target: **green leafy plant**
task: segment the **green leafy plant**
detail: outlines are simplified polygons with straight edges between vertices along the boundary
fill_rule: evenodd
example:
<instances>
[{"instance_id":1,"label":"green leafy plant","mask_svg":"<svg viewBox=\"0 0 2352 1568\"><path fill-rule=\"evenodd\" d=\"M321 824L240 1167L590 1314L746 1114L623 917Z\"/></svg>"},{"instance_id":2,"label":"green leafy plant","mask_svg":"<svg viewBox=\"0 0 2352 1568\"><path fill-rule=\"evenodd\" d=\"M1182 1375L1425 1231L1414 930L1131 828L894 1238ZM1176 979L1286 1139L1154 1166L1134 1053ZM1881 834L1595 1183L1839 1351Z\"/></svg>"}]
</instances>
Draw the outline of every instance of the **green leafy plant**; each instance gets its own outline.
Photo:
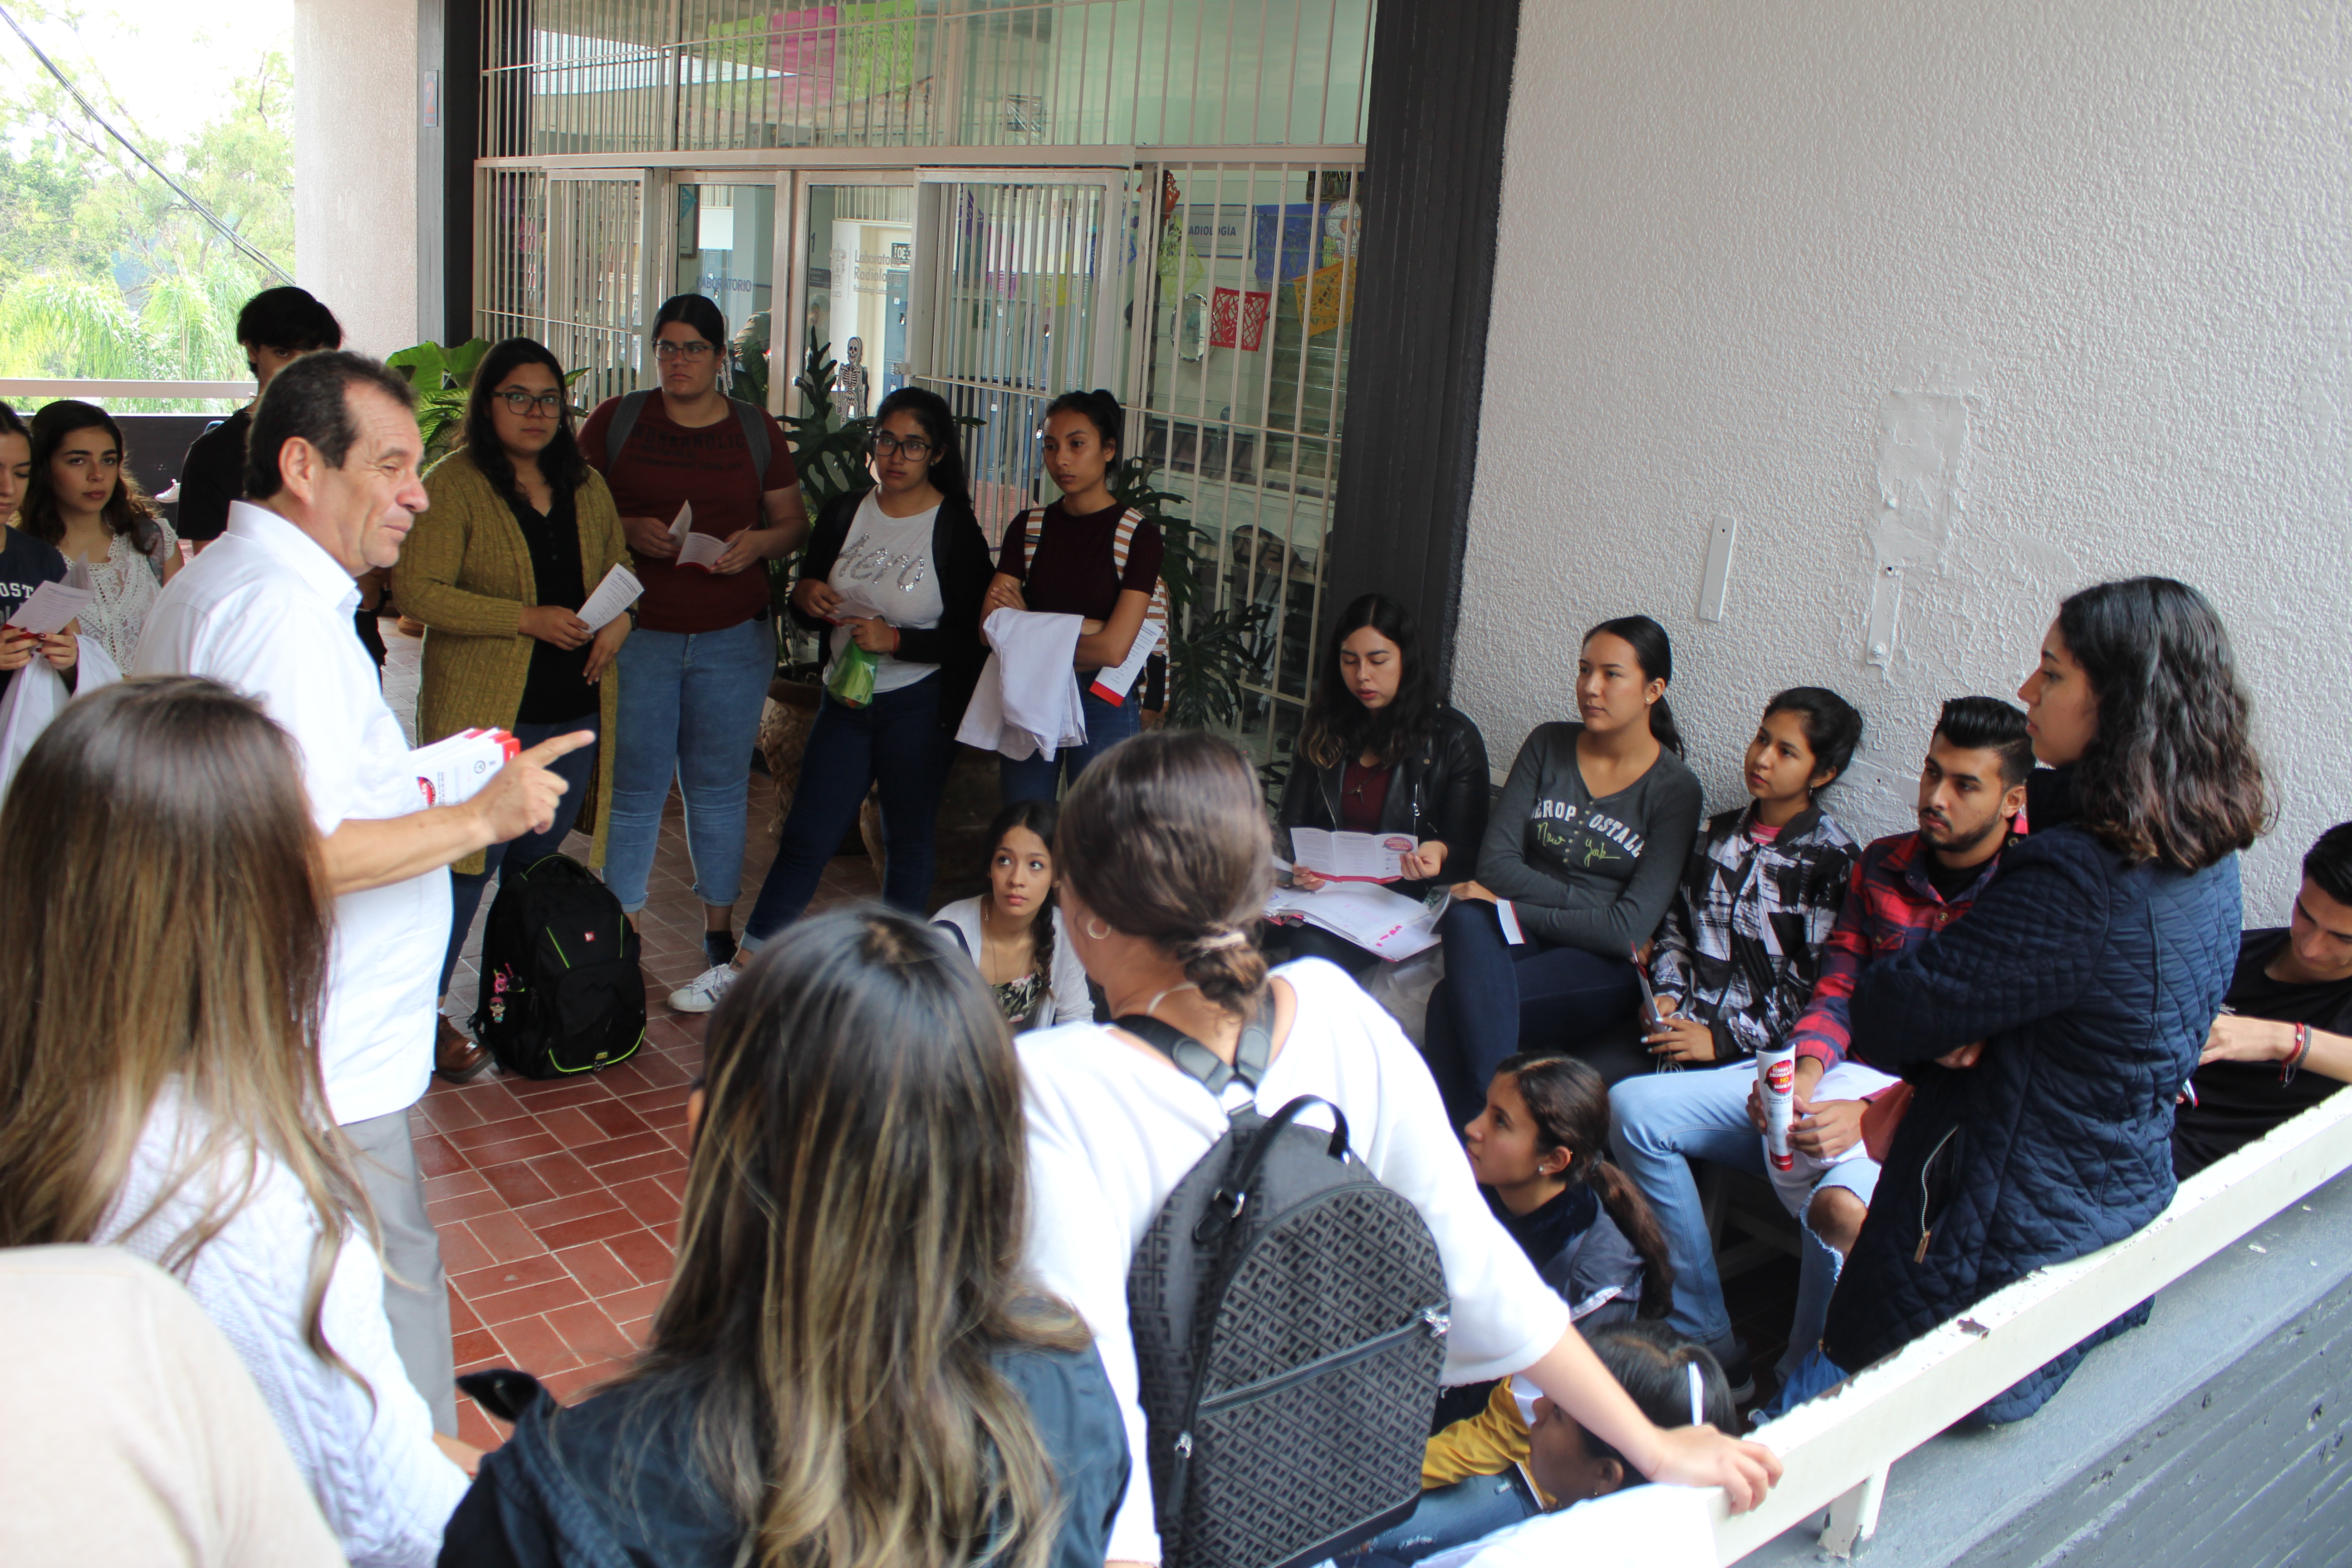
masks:
<instances>
[{"instance_id":1,"label":"green leafy plant","mask_svg":"<svg viewBox=\"0 0 2352 1568\"><path fill-rule=\"evenodd\" d=\"M459 444L473 372L492 346L488 341L478 337L450 348L428 341L387 356L386 364L407 379L417 394L416 414L429 465Z\"/></svg>"},{"instance_id":2,"label":"green leafy plant","mask_svg":"<svg viewBox=\"0 0 2352 1568\"><path fill-rule=\"evenodd\" d=\"M1202 607L1203 586L1214 565L1202 548L1205 536L1194 524L1171 509L1185 503L1186 497L1157 488L1158 462L1139 456L1120 462L1110 487L1115 499L1159 527L1165 549L1161 574L1167 589L1171 616L1165 722L1174 727L1202 728L1238 723L1245 706L1245 681L1261 671L1257 653L1272 605L1254 605L1207 611Z\"/></svg>"}]
</instances>

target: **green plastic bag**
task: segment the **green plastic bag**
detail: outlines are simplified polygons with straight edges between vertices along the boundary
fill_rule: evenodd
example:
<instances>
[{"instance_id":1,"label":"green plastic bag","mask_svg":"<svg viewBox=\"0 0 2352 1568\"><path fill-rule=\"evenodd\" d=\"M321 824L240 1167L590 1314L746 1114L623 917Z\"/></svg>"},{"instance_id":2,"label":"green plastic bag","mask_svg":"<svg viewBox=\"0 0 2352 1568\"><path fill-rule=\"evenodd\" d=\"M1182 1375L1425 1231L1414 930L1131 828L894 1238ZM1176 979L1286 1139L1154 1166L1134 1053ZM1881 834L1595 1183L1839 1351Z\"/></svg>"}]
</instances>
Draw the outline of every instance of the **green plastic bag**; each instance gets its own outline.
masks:
<instances>
[{"instance_id":1,"label":"green plastic bag","mask_svg":"<svg viewBox=\"0 0 2352 1568\"><path fill-rule=\"evenodd\" d=\"M864 708L873 700L877 660L875 655L852 640L835 659L827 680L827 689L835 700L850 708Z\"/></svg>"}]
</instances>

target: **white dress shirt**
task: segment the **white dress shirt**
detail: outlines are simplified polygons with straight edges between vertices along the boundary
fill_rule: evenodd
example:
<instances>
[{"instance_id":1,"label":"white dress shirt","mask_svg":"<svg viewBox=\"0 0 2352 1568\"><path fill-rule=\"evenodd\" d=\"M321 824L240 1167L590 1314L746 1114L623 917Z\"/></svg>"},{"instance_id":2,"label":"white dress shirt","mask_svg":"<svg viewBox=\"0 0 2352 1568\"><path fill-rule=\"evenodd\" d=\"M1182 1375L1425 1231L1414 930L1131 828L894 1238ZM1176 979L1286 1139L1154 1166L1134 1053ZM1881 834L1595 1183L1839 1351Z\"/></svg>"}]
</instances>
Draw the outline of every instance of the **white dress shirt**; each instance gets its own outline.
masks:
<instances>
[{"instance_id":1,"label":"white dress shirt","mask_svg":"<svg viewBox=\"0 0 2352 1568\"><path fill-rule=\"evenodd\" d=\"M329 836L345 820L390 819L425 809L401 727L383 700L378 672L352 627L359 593L353 576L310 537L271 510L243 501L233 503L225 533L167 584L150 611L132 674L195 674L214 679L256 698L297 742L314 823ZM339 898L321 1044L321 1064L331 1110L344 1125L404 1110L424 1094L432 1072L439 969L452 921L450 886L446 868Z\"/></svg>"}]
</instances>

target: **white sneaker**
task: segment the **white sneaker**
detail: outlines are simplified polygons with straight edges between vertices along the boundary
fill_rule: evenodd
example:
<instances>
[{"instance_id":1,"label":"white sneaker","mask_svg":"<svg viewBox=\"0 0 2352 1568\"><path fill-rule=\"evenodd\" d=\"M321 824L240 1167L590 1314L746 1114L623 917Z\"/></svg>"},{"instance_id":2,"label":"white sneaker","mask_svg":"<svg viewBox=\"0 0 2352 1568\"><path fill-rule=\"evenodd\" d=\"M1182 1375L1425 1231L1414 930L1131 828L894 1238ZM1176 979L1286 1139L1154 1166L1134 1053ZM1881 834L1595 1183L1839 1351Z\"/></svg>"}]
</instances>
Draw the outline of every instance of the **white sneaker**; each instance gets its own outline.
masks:
<instances>
[{"instance_id":1,"label":"white sneaker","mask_svg":"<svg viewBox=\"0 0 2352 1568\"><path fill-rule=\"evenodd\" d=\"M691 1014L709 1013L741 972L730 964L721 964L707 970L686 986L672 992L667 998L668 1005L675 1011Z\"/></svg>"}]
</instances>

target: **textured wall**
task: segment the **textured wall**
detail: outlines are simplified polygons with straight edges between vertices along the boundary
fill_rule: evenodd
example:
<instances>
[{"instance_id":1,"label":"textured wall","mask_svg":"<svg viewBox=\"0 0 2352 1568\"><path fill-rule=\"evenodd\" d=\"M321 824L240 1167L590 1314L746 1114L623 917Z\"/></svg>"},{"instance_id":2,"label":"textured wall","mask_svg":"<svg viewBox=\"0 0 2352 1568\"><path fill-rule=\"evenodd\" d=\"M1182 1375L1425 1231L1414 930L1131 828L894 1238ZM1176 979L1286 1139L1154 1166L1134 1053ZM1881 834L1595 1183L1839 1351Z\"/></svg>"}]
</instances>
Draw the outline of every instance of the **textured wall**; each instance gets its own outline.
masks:
<instances>
[{"instance_id":1,"label":"textured wall","mask_svg":"<svg viewBox=\"0 0 2352 1568\"><path fill-rule=\"evenodd\" d=\"M344 327L348 347L380 355L411 345L418 337L417 125L420 118L417 0L296 0L293 60L295 79L297 281L330 305Z\"/></svg>"},{"instance_id":2,"label":"textured wall","mask_svg":"<svg viewBox=\"0 0 2352 1568\"><path fill-rule=\"evenodd\" d=\"M2235 634L2283 816L2249 860L2249 920L2282 920L2299 854L2321 827L2352 815L2352 431L2346 426L2352 340L2352 10L2229 1L1527 0L1513 91L1478 472L1465 566L1455 698L1485 728L1499 770L1534 722L1568 715L1578 634L1593 620L1643 610L1666 624L1677 647L1674 699L1713 809L1738 802L1740 752L1769 692L1802 681L1835 686L1864 710L1872 742L1838 808L1864 835L1902 830L1934 711L1947 695L2013 692L2061 596L2086 583L2151 571L2184 577L2211 595ZM1738 525L1723 620L1697 620L1704 561L1718 517Z\"/></svg>"}]
</instances>

